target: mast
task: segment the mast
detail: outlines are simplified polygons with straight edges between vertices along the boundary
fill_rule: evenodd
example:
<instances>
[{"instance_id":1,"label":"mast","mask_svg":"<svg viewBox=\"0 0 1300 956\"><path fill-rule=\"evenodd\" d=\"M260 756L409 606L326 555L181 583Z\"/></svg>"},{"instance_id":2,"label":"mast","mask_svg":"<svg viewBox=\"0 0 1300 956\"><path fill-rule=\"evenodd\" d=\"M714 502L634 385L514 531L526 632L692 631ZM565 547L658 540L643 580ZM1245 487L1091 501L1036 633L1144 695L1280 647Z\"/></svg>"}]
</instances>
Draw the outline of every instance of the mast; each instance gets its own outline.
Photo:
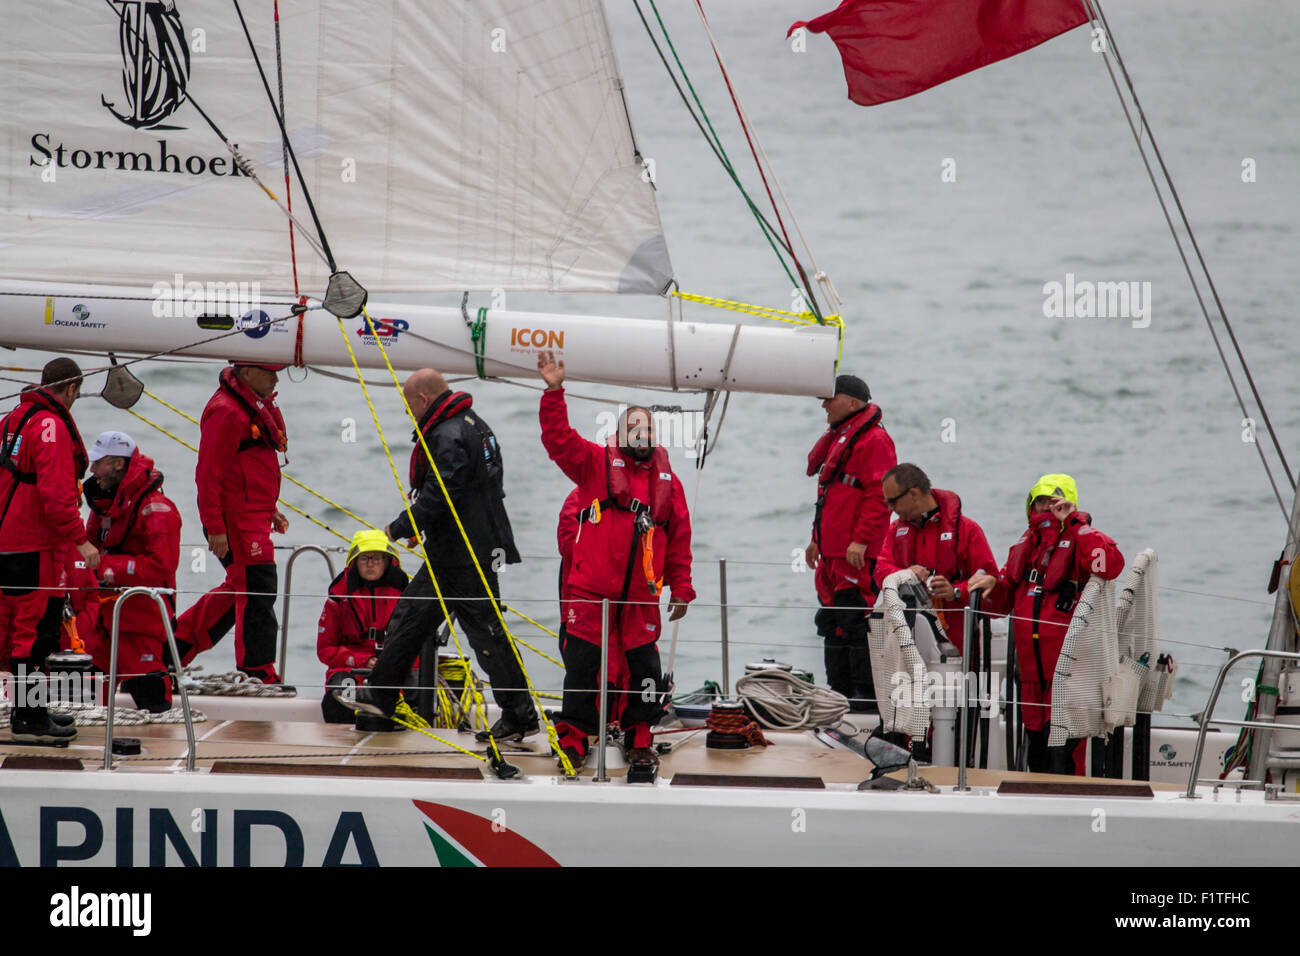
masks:
<instances>
[{"instance_id":1,"label":"mast","mask_svg":"<svg viewBox=\"0 0 1300 956\"><path fill-rule=\"evenodd\" d=\"M1274 610L1266 646L1266 650L1296 651L1296 621L1290 602L1290 592L1287 586L1285 569L1293 564L1297 556L1297 543L1300 539L1300 490L1293 498L1287 539L1282 554L1282 572L1279 577ZM1256 721L1272 721L1276 715L1283 660L1276 658L1265 658L1260 680L1255 688L1256 698ZM1268 768L1272 730L1255 730L1247 778L1263 781ZM1263 688L1274 688L1268 692Z\"/></svg>"}]
</instances>

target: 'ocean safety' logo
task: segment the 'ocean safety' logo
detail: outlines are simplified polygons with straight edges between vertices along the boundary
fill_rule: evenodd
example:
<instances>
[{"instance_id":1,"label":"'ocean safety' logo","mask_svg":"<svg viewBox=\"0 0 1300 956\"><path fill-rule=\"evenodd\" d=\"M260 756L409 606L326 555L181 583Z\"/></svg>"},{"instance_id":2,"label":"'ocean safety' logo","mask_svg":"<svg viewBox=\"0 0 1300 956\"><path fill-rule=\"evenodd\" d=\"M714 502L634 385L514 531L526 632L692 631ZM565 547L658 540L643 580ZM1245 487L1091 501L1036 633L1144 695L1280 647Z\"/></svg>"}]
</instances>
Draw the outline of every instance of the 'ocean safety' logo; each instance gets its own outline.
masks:
<instances>
[{"instance_id":1,"label":"'ocean safety' logo","mask_svg":"<svg viewBox=\"0 0 1300 956\"><path fill-rule=\"evenodd\" d=\"M511 866L516 867L556 867L561 864L543 850L522 836L506 828L502 820L495 816L491 819L445 805L413 799L414 806L428 819L422 821L441 867Z\"/></svg>"},{"instance_id":2,"label":"'ocean safety' logo","mask_svg":"<svg viewBox=\"0 0 1300 956\"><path fill-rule=\"evenodd\" d=\"M174 0L111 0L119 8L119 40L123 64L122 80L125 97L122 111L103 94L100 101L119 121L136 129L174 129L182 127L162 125L185 101L190 68L190 55L184 31Z\"/></svg>"}]
</instances>

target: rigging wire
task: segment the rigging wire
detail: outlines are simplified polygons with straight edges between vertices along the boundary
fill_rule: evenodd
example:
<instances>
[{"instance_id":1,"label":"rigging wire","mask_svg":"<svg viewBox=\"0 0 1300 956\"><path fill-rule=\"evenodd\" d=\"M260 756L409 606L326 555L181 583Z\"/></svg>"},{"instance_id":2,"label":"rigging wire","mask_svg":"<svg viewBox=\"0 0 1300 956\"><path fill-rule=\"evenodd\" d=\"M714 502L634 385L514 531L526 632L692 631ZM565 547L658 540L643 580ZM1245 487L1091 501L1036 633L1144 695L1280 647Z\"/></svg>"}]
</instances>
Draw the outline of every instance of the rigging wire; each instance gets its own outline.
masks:
<instances>
[{"instance_id":1,"label":"rigging wire","mask_svg":"<svg viewBox=\"0 0 1300 956\"><path fill-rule=\"evenodd\" d=\"M344 506L322 494L291 475L282 471L282 477L314 497L371 530L381 530ZM329 533L346 542L350 542L351 538L279 496L278 502ZM197 454L197 448L163 426L132 409L125 409L134 417ZM200 422L181 409L167 402L146 388L142 393L198 427ZM527 615L508 605L504 605L506 609L549 635L558 639L559 635ZM523 639L516 637L520 644L559 667L565 668L561 662ZM418 555L417 551L399 543L397 545L409 554ZM346 553L348 548L336 548L340 552ZM282 549L290 546L275 546Z\"/></svg>"},{"instance_id":2,"label":"rigging wire","mask_svg":"<svg viewBox=\"0 0 1300 956\"><path fill-rule=\"evenodd\" d=\"M748 118L739 101L702 7L701 0L694 0L724 81L769 200L785 240L787 248L791 248L791 255L805 290L809 297L809 308L820 317L820 311L811 283L799 259L795 254L779 208L774 197L756 147L754 138L751 134ZM786 199L787 210L790 205ZM654 0L650 0L653 7Z\"/></svg>"},{"instance_id":3,"label":"rigging wire","mask_svg":"<svg viewBox=\"0 0 1300 956\"><path fill-rule=\"evenodd\" d=\"M1130 75L1119 51L1099 0L1085 0L1095 8L1107 42L1113 52L1144 128L1150 141L1153 152L1164 176L1210 291L1233 346L1280 459L1285 474L1293 490L1296 488L1296 480L1291 471L1278 436L1273 428L1263 401L1229 319L1180 198L1143 110Z\"/></svg>"},{"instance_id":4,"label":"rigging wire","mask_svg":"<svg viewBox=\"0 0 1300 956\"><path fill-rule=\"evenodd\" d=\"M799 284L782 255L782 251L794 258L794 252L781 239L746 191L724 150L719 139L714 143L717 136L699 98L695 95L704 123L696 114L661 48L640 6L639 0L632 0L652 44L690 116L700 131L709 147L735 185L759 224L761 229L792 285ZM694 89L660 18L665 39L681 70L683 78L694 94Z\"/></svg>"},{"instance_id":5,"label":"rigging wire","mask_svg":"<svg viewBox=\"0 0 1300 956\"><path fill-rule=\"evenodd\" d=\"M456 525L486 594L491 596L490 603L530 693L552 749L560 755L560 761L567 775L572 776L576 772L559 744L558 732L541 704L516 645L516 641L507 624L499 600L495 597L455 506L437 463L428 445L419 423L403 393L398 392L402 398L403 407L415 430L415 437L429 464L430 472L436 479L450 514ZM392 459L377 416L371 403L371 413L389 459L391 468L413 529L417 526ZM362 314L390 374L396 385L397 375L373 320L363 305ZM420 550L450 627L450 619L426 549L421 541ZM340 319L339 329L344 338L356 375L361 379L360 369ZM500 760L495 741L489 731L489 745ZM368 391L365 398L370 402Z\"/></svg>"},{"instance_id":6,"label":"rigging wire","mask_svg":"<svg viewBox=\"0 0 1300 956\"><path fill-rule=\"evenodd\" d=\"M337 272L338 269L305 179L300 168L296 154L288 136L281 111L277 108L275 99L238 0L232 0L256 67L281 133L283 146L292 162L310 214L317 231L318 238L331 273Z\"/></svg>"},{"instance_id":7,"label":"rigging wire","mask_svg":"<svg viewBox=\"0 0 1300 956\"><path fill-rule=\"evenodd\" d=\"M287 321L305 312L321 309L323 306L295 306L290 314L275 318L270 318L256 325L223 332L176 347L147 354L111 365L82 370L80 377L84 379L93 375L109 373L114 367L123 368L142 362L153 360L201 346L263 327L269 327ZM49 383L43 387L57 387L78 380L74 377ZM22 392L0 396L0 402L21 397ZM82 354L101 355L97 352L83 352ZM65 352L77 350L64 349Z\"/></svg>"},{"instance_id":8,"label":"rigging wire","mask_svg":"<svg viewBox=\"0 0 1300 956\"><path fill-rule=\"evenodd\" d=\"M1142 141L1141 130L1145 130L1167 186L1177 208L1206 280L1235 346L1236 339L1194 235L1172 179L1164 162L1131 80L1097 0L1083 0L1092 20L1100 24L1105 38L1105 48L1113 54L1127 85L1140 125L1135 123L1108 56L1102 58L1185 270L1240 409L1245 418L1250 418L1244 399L1231 368L1164 196ZM1237 356L1244 370L1267 430L1278 452L1284 472L1293 490L1295 483L1275 431L1241 350L1237 347ZM1290 516L1261 444L1254 442L1274 495L1287 523L1290 538Z\"/></svg>"}]
</instances>

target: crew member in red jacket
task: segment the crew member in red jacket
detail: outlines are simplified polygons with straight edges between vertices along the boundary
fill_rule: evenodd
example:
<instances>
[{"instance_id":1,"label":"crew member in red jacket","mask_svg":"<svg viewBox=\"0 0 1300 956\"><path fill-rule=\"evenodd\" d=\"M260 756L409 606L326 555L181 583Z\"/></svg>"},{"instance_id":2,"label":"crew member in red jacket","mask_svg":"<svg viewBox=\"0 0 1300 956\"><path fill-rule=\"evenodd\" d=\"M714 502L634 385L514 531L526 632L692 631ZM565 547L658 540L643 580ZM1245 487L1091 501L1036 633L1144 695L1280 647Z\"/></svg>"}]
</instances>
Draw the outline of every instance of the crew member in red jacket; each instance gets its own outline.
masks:
<instances>
[{"instance_id":1,"label":"crew member in red jacket","mask_svg":"<svg viewBox=\"0 0 1300 956\"><path fill-rule=\"evenodd\" d=\"M557 528L557 541L561 562L559 585L561 609L566 608L567 592L565 583L572 564L574 547L582 521L583 503L580 497L580 489L575 487L566 498L562 507ZM621 692L629 689L626 661L619 655L614 655L608 662L608 685L610 693L608 711L611 722L620 722L627 695ZM562 613L558 632L561 658L567 662L565 651L567 634Z\"/></svg>"},{"instance_id":2,"label":"crew member in red jacket","mask_svg":"<svg viewBox=\"0 0 1300 956\"><path fill-rule=\"evenodd\" d=\"M109 430L98 437L89 453L92 476L85 484L85 494L90 511L85 524L87 537L102 550L97 582L104 588L152 587L174 589L180 552L181 518L178 508L162 491L163 476L127 433ZM166 669L165 631L156 603L145 596L133 596L120 610L118 668L121 688L131 694L138 708L159 712L170 709L171 691ZM101 591L95 626L82 637L98 668L109 671L115 595ZM174 595L162 596L172 622L176 616Z\"/></svg>"},{"instance_id":3,"label":"crew member in red jacket","mask_svg":"<svg viewBox=\"0 0 1300 956\"><path fill-rule=\"evenodd\" d=\"M559 574L559 594L562 608L566 599L566 580L572 564L574 546L580 527L580 516L583 509L579 488L575 487L566 498L561 510L557 527L557 544L561 562ZM559 629L560 650L563 655L566 633L562 616Z\"/></svg>"},{"instance_id":4,"label":"crew member in red jacket","mask_svg":"<svg viewBox=\"0 0 1300 956\"><path fill-rule=\"evenodd\" d=\"M804 555L808 566L815 569L815 584L821 608L814 619L819 635L825 639L825 661L829 687L849 698L854 712L877 712L868 641L867 614L875 599L873 568L888 526L890 511L880 486L885 473L898 463L893 443L881 422L881 409L871 401L868 384L854 375L837 376L834 395L822 401L829 427L809 453L807 474L819 476L811 540Z\"/></svg>"},{"instance_id":5,"label":"crew member in red jacket","mask_svg":"<svg viewBox=\"0 0 1300 956\"><path fill-rule=\"evenodd\" d=\"M1124 568L1124 558L1113 539L1091 527L1089 513L1079 511L1076 482L1066 474L1042 475L1026 499L1027 530L1011 549L1005 566L995 574L977 574L969 580L969 588L987 591L984 606L993 613L1011 613L1011 631L1015 641L1024 722L1028 735L1028 767L1029 771L1084 774L1085 740L1070 740L1062 747L1048 748L1053 674L1078 597L1094 573L1107 581L1117 578Z\"/></svg>"},{"instance_id":6,"label":"crew member in red jacket","mask_svg":"<svg viewBox=\"0 0 1300 956\"><path fill-rule=\"evenodd\" d=\"M541 439L549 455L578 487L580 510L571 564L564 583L567 600L563 609L566 669L563 708L557 723L561 746L576 768L586 760L589 735L598 732L598 683L603 599L610 599L609 654L624 657L633 691L652 683L655 694L630 693L621 718L629 764L641 767L657 767L650 727L660 714L659 694L665 689L657 643L661 627L659 601L665 583L671 590L669 620L681 619L695 595L691 583L690 518L682 485L672 472L666 450L653 444L652 418L647 409L632 407L623 414L619 432L605 447L584 439L570 425L563 391L564 365L549 352L538 354L538 368L547 386L540 402Z\"/></svg>"},{"instance_id":7,"label":"crew member in red jacket","mask_svg":"<svg viewBox=\"0 0 1300 956\"><path fill-rule=\"evenodd\" d=\"M277 588L277 572L270 532L286 532L289 523L276 507L280 485L280 455L288 448L284 420L275 401L275 388L283 365L238 362L220 373L219 387L203 411L196 477L199 516L210 550L227 570L226 579L182 614L178 623L177 643L186 665L199 653L213 647L234 625L236 665L240 670L267 683L280 683L274 664L277 628L274 605Z\"/></svg>"},{"instance_id":8,"label":"crew member in red jacket","mask_svg":"<svg viewBox=\"0 0 1300 956\"><path fill-rule=\"evenodd\" d=\"M81 391L81 372L74 360L58 357L43 367L40 386L24 389L19 405L0 422L0 664L17 676L10 731L14 740L45 744L64 743L78 734L71 718L51 715L44 703L48 699L41 672L50 653L58 649L66 597L66 551L73 546L89 569L98 565L99 552L87 538L80 514L80 479L89 465L84 444L69 411Z\"/></svg>"},{"instance_id":9,"label":"crew member in red jacket","mask_svg":"<svg viewBox=\"0 0 1300 956\"><path fill-rule=\"evenodd\" d=\"M884 579L897 570L909 568L928 589L932 604L943 622L947 637L960 651L963 646L963 609L969 602L968 578L977 573L995 571L997 564L981 527L962 512L962 500L953 492L932 487L928 476L915 464L901 463L886 473L882 482L882 492L898 517L890 525L877 560L874 577L877 587L883 585Z\"/></svg>"},{"instance_id":10,"label":"crew member in red jacket","mask_svg":"<svg viewBox=\"0 0 1300 956\"><path fill-rule=\"evenodd\" d=\"M382 649L390 617L410 579L399 565L397 548L381 530L367 530L355 533L348 554L347 567L332 581L318 624L317 650L319 659L327 667L322 709L324 721L332 723L353 723L354 711L337 700L332 690L362 685Z\"/></svg>"}]
</instances>

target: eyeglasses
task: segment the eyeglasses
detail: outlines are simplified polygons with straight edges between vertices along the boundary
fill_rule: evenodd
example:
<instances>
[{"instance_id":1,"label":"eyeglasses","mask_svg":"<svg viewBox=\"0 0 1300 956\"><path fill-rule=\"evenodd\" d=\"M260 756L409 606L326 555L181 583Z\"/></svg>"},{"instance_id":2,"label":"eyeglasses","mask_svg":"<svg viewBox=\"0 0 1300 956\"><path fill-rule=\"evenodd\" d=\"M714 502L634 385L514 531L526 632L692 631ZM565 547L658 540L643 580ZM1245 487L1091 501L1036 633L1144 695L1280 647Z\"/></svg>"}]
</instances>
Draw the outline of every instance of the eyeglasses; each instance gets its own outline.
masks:
<instances>
[{"instance_id":1,"label":"eyeglasses","mask_svg":"<svg viewBox=\"0 0 1300 956\"><path fill-rule=\"evenodd\" d=\"M902 491L897 495L893 497L886 497L885 499L887 504L890 508L894 507L896 503L913 490L915 490L915 485Z\"/></svg>"}]
</instances>

